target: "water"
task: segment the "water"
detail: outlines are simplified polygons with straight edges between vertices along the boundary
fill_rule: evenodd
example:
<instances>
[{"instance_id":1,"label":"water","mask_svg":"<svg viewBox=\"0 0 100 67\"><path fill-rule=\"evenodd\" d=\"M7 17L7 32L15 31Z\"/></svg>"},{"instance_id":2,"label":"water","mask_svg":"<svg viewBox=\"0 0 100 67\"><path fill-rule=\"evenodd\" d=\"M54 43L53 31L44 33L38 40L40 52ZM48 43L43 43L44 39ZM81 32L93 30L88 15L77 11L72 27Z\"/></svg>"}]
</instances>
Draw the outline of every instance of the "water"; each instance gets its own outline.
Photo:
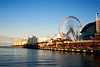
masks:
<instances>
[{"instance_id":1,"label":"water","mask_svg":"<svg viewBox=\"0 0 100 67\"><path fill-rule=\"evenodd\" d=\"M96 56L91 54L92 55L88 55L84 53L80 54L81 53L74 53L60 52L56 51L40 50L25 49L23 48L0 48L0 67L100 67L100 56Z\"/></svg>"}]
</instances>

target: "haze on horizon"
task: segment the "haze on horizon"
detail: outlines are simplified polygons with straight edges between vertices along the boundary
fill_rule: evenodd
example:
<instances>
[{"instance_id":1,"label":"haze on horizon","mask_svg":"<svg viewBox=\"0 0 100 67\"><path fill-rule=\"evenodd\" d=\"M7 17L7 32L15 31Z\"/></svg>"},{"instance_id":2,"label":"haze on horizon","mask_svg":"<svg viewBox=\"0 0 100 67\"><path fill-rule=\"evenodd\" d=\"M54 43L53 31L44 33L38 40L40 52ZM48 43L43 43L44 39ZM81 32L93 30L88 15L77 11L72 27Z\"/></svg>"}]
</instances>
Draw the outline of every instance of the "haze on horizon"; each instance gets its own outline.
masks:
<instances>
[{"instance_id":1,"label":"haze on horizon","mask_svg":"<svg viewBox=\"0 0 100 67\"><path fill-rule=\"evenodd\" d=\"M98 0L0 0L0 35L3 35L11 37L22 37L31 35L35 35L39 37L44 36L48 36L56 34L58 31L58 25L65 16L75 16L79 18L82 22L84 24L86 24L92 21L95 21L95 17L96 11L99 7L100 5L100 1Z\"/></svg>"}]
</instances>

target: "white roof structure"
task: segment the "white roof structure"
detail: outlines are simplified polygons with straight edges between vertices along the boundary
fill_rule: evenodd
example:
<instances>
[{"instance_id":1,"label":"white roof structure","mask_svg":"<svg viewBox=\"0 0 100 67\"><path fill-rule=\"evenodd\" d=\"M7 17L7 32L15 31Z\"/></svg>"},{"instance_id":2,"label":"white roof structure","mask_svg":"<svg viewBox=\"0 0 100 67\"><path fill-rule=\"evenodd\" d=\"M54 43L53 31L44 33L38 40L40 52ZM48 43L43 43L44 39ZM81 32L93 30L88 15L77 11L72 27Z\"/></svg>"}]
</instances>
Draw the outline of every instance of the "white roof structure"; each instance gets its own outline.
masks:
<instances>
[{"instance_id":1,"label":"white roof structure","mask_svg":"<svg viewBox=\"0 0 100 67\"><path fill-rule=\"evenodd\" d=\"M64 39L71 39L69 36L63 33L59 33L57 34L52 38L55 39L59 38Z\"/></svg>"}]
</instances>

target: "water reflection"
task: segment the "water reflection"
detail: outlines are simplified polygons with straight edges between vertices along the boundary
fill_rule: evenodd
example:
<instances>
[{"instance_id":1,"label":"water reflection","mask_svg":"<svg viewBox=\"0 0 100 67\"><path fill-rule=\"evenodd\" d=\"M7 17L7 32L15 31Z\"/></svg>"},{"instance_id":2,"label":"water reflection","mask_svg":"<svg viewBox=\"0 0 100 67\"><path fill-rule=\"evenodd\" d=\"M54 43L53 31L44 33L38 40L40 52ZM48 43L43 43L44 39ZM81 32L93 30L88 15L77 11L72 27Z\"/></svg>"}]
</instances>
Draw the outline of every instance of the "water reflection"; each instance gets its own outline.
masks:
<instances>
[{"instance_id":1,"label":"water reflection","mask_svg":"<svg viewBox=\"0 0 100 67\"><path fill-rule=\"evenodd\" d=\"M96 56L92 54L88 54L84 53L80 54L81 53L71 53L67 52L55 51L39 50L26 49L18 48L0 48L0 67L99 67L100 65L100 56Z\"/></svg>"}]
</instances>

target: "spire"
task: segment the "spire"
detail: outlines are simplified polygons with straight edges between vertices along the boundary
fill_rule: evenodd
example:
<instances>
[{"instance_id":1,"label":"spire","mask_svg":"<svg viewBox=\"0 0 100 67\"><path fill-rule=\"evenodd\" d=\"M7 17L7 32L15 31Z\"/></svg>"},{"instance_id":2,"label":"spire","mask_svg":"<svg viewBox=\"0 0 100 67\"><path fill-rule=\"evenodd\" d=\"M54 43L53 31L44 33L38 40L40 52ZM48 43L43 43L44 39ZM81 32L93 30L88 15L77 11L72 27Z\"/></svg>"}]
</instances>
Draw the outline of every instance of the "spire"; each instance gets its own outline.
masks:
<instances>
[{"instance_id":1,"label":"spire","mask_svg":"<svg viewBox=\"0 0 100 67\"><path fill-rule=\"evenodd\" d=\"M96 20L100 20L100 15L99 11L97 11L96 16Z\"/></svg>"}]
</instances>

